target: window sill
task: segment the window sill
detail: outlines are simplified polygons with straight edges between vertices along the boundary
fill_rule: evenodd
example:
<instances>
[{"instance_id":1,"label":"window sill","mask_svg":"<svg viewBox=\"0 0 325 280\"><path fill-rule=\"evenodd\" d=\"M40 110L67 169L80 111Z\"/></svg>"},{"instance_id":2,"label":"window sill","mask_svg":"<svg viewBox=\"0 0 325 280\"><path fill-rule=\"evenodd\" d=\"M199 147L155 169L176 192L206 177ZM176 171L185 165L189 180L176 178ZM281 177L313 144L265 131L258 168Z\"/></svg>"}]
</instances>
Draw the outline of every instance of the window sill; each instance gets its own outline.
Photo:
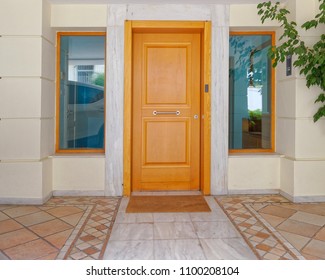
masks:
<instances>
[{"instance_id":1,"label":"window sill","mask_svg":"<svg viewBox=\"0 0 325 280\"><path fill-rule=\"evenodd\" d=\"M61 154L56 154L50 157L51 158L105 158L105 154L87 153L63 153Z\"/></svg>"},{"instance_id":2,"label":"window sill","mask_svg":"<svg viewBox=\"0 0 325 280\"><path fill-rule=\"evenodd\" d=\"M238 153L234 154L230 154L229 153L228 158L240 158L244 157L249 158L262 158L260 157L267 158L280 158L284 157L284 155L276 153Z\"/></svg>"}]
</instances>

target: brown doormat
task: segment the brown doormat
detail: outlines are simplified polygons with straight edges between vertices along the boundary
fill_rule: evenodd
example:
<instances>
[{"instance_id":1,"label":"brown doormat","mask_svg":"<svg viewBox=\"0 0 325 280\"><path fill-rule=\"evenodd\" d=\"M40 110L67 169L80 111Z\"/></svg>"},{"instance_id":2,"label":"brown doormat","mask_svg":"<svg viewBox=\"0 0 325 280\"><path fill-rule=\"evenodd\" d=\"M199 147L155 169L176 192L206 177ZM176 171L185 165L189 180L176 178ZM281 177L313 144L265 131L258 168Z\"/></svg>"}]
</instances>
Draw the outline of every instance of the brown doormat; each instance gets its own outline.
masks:
<instances>
[{"instance_id":1,"label":"brown doormat","mask_svg":"<svg viewBox=\"0 0 325 280\"><path fill-rule=\"evenodd\" d=\"M164 212L209 212L211 211L208 205L203 196L199 195L185 195L165 196L161 196L131 196L126 210L127 213L133 213Z\"/></svg>"}]
</instances>

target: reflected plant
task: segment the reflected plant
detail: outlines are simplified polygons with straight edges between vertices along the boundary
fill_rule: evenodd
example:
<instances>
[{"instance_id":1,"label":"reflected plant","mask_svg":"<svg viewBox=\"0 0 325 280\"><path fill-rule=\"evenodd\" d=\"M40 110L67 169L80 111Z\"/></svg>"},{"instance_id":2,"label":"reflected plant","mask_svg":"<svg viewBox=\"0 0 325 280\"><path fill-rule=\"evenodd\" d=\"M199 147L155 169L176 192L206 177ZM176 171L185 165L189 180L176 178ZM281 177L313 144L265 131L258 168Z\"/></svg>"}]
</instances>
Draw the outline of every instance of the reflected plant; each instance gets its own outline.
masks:
<instances>
[{"instance_id":1,"label":"reflected plant","mask_svg":"<svg viewBox=\"0 0 325 280\"><path fill-rule=\"evenodd\" d=\"M296 22L288 20L287 16L290 12L288 9L282 8L279 2L273 3L269 1L257 4L258 11L258 15L260 15L262 23L264 23L266 19L275 20L279 22L283 28L283 33L279 39L282 43L271 48L269 52L269 57L274 60L273 67L277 66L279 62L284 62L287 56L292 55L295 59L293 66L300 69L300 74L306 76L306 85L309 89L312 86L318 86L322 91L318 96L314 102L320 105L313 117L314 122L317 122L320 118L325 117L325 34L321 34L317 42L312 46L308 46L299 34ZM320 12L312 20L308 21L301 25L301 28L307 31L325 24L325 0L319 0L320 4L319 9Z\"/></svg>"}]
</instances>

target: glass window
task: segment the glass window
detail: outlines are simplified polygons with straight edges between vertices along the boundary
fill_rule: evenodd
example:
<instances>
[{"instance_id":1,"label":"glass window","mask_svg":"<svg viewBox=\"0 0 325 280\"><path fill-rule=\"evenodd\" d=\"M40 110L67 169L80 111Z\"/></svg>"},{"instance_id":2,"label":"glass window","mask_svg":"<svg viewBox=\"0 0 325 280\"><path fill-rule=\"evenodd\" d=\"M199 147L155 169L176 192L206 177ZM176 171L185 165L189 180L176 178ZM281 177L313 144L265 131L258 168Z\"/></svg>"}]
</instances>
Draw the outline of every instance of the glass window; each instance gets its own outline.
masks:
<instances>
[{"instance_id":1,"label":"glass window","mask_svg":"<svg viewBox=\"0 0 325 280\"><path fill-rule=\"evenodd\" d=\"M230 150L241 152L273 151L273 125L274 121L273 94L273 73L272 62L268 56L268 51L272 45L273 39L273 33L265 34L246 34L235 33L230 35L229 66L229 146Z\"/></svg>"},{"instance_id":2,"label":"glass window","mask_svg":"<svg viewBox=\"0 0 325 280\"><path fill-rule=\"evenodd\" d=\"M59 78L58 103L59 108L58 113L58 122L57 151L76 151L80 150L87 151L93 150L102 152L104 148L104 117L105 109L104 104L105 60L105 33L100 33L80 34L59 33L58 38L59 58L58 56Z\"/></svg>"}]
</instances>

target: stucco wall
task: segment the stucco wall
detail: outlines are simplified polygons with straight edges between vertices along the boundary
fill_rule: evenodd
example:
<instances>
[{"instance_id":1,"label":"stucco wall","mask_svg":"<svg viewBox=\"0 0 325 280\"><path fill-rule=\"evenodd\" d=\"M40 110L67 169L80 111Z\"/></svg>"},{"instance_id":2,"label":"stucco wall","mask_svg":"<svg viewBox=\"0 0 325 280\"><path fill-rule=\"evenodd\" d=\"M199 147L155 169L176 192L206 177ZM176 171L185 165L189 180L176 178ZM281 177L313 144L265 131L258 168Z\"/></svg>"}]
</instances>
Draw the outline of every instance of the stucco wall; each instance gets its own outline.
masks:
<instances>
[{"instance_id":1,"label":"stucco wall","mask_svg":"<svg viewBox=\"0 0 325 280\"><path fill-rule=\"evenodd\" d=\"M0 75L0 160L0 201L43 202L50 194L75 194L81 191L85 194L103 194L105 187L105 171L106 161L104 156L54 156L55 122L55 30L106 30L108 14L107 5L50 5L47 1L37 0L2 0L0 4ZM284 65L280 65L277 69L276 106L276 152L284 156L241 155L226 157L228 174L228 178L223 178L224 183L228 180L229 193L260 192L272 192L280 190L289 197L297 200L309 197L313 199L324 199L325 163L325 118L314 124L311 118L317 106L313 102L318 92L318 88L306 89L304 78L294 71L292 76L286 78ZM256 12L256 5L230 5L230 30L277 30L277 24L269 22L262 26ZM316 13L318 0L288 0L288 6L292 11L292 17L300 23ZM309 42L313 42L321 31L317 30L302 35Z\"/></svg>"},{"instance_id":2,"label":"stucco wall","mask_svg":"<svg viewBox=\"0 0 325 280\"><path fill-rule=\"evenodd\" d=\"M0 78L0 161L0 202L10 201L14 202L39 203L47 199L52 190L51 181L48 176L51 172L51 167L48 163L47 158L54 153L54 133L55 59L54 34L50 26L50 5L47 1L35 0L26 1L22 0L13 1L3 0L0 4Z\"/></svg>"},{"instance_id":3,"label":"stucco wall","mask_svg":"<svg viewBox=\"0 0 325 280\"><path fill-rule=\"evenodd\" d=\"M57 156L52 158L53 172L53 189L54 195L104 195L105 177L105 156L93 156Z\"/></svg>"},{"instance_id":4,"label":"stucco wall","mask_svg":"<svg viewBox=\"0 0 325 280\"><path fill-rule=\"evenodd\" d=\"M318 107L314 102L320 91L318 87L307 88L305 78L299 74L299 70L293 69L292 76L286 76L284 63L277 68L277 99L276 103L277 115L277 131L276 136L277 152L285 156L281 160L281 177L280 182L282 191L291 199L298 201L313 200L318 201L324 200L325 196L324 174L325 168L325 147L324 143L325 135L325 119L323 118L316 123L313 122L313 115ZM319 1L313 0L298 1L290 0L287 4L291 12L290 16L292 20L296 21L299 26L309 19L315 16ZM300 29L301 36L308 44L312 45L323 32L320 28L306 32Z\"/></svg>"},{"instance_id":5,"label":"stucco wall","mask_svg":"<svg viewBox=\"0 0 325 280\"><path fill-rule=\"evenodd\" d=\"M229 166L228 181L229 193L234 194L254 193L258 194L263 193L278 193L280 189L280 161L281 157L278 155L233 155L229 157Z\"/></svg>"}]
</instances>

